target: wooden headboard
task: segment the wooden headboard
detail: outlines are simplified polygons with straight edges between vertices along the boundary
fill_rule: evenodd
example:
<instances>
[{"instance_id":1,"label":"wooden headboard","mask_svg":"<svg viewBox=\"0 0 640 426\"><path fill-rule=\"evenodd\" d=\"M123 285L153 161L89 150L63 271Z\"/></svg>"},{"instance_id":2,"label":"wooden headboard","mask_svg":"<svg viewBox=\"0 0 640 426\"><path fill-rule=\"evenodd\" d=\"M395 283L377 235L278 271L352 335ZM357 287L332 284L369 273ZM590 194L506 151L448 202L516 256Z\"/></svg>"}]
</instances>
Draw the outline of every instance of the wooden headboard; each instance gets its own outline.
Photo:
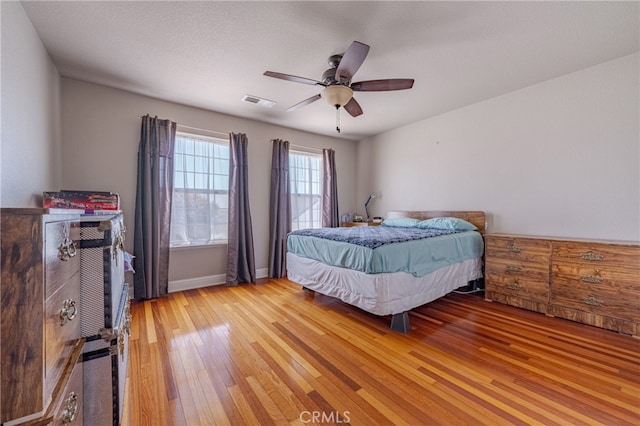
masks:
<instances>
[{"instance_id":1,"label":"wooden headboard","mask_svg":"<svg viewBox=\"0 0 640 426\"><path fill-rule=\"evenodd\" d=\"M429 219L437 217L456 217L467 221L476 226L481 234L485 234L485 213L482 211L388 211L386 218L401 218L405 217L409 218L413 218L421 220Z\"/></svg>"}]
</instances>

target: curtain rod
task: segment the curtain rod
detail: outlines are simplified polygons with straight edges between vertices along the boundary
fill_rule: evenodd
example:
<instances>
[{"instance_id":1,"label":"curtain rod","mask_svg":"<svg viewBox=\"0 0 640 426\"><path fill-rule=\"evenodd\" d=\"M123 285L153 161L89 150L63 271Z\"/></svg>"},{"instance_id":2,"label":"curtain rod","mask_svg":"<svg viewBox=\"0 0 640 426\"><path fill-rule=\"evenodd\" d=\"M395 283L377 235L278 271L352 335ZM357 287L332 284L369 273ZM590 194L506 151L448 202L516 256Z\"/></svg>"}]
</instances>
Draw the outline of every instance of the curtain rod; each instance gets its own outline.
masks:
<instances>
[{"instance_id":1,"label":"curtain rod","mask_svg":"<svg viewBox=\"0 0 640 426\"><path fill-rule=\"evenodd\" d=\"M228 138L230 133L226 133L208 129L201 128L185 125L178 123L177 122L177 126L183 128L200 131L212 133L224 136Z\"/></svg>"},{"instance_id":2,"label":"curtain rod","mask_svg":"<svg viewBox=\"0 0 640 426\"><path fill-rule=\"evenodd\" d=\"M178 127L180 127L188 129L213 133L224 136L228 138L230 133L230 132L226 133L213 130L195 127L182 124L178 123L176 123ZM141 116L136 117L140 119L143 117Z\"/></svg>"},{"instance_id":3,"label":"curtain rod","mask_svg":"<svg viewBox=\"0 0 640 426\"><path fill-rule=\"evenodd\" d=\"M309 151L313 152L322 153L323 149L322 148L318 148L306 146L299 145L293 144L290 143L289 145L290 147L296 149L294 148L300 149L305 151Z\"/></svg>"}]
</instances>

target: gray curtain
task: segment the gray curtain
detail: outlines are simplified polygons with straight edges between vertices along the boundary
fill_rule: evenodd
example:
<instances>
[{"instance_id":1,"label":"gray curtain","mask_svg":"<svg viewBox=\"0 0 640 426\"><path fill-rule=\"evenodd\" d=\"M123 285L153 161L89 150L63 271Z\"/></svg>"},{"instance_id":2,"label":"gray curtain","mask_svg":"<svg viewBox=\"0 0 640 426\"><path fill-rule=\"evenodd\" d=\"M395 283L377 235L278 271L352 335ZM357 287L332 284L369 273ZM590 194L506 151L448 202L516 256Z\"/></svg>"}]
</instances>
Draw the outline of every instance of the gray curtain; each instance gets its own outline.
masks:
<instances>
[{"instance_id":1,"label":"gray curtain","mask_svg":"<svg viewBox=\"0 0 640 426\"><path fill-rule=\"evenodd\" d=\"M335 151L332 149L323 149L323 172L322 217L322 227L336 227L340 226L338 207L337 176L335 164Z\"/></svg>"},{"instance_id":2,"label":"gray curtain","mask_svg":"<svg viewBox=\"0 0 640 426\"><path fill-rule=\"evenodd\" d=\"M280 278L286 276L286 269L287 235L291 230L291 195L289 177L289 142L280 139L276 139L272 141L272 152L270 198L269 243L269 277L274 278Z\"/></svg>"},{"instance_id":3,"label":"gray curtain","mask_svg":"<svg viewBox=\"0 0 640 426\"><path fill-rule=\"evenodd\" d=\"M163 120L147 115L141 119L141 130L138 155L138 167L135 215L134 249L136 272L134 276L134 299L149 299L168 294L168 274L170 241L171 201L173 189L173 158L176 130L176 123L169 120Z\"/></svg>"},{"instance_id":4,"label":"gray curtain","mask_svg":"<svg viewBox=\"0 0 640 426\"><path fill-rule=\"evenodd\" d=\"M226 286L236 286L240 283L250 283L255 282L255 265L254 248L248 189L248 157L247 153L248 139L244 133L230 133L229 193L227 271Z\"/></svg>"}]
</instances>

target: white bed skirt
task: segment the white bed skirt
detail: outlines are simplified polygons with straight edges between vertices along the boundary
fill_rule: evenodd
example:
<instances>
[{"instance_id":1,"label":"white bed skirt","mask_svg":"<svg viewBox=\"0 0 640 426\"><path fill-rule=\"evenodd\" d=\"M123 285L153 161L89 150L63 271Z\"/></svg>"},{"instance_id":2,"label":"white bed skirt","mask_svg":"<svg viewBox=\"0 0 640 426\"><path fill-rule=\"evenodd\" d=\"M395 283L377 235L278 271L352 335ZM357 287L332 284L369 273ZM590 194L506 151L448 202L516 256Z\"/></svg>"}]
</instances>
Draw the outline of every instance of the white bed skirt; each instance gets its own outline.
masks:
<instances>
[{"instance_id":1,"label":"white bed skirt","mask_svg":"<svg viewBox=\"0 0 640 426\"><path fill-rule=\"evenodd\" d=\"M397 314L407 311L439 298L460 287L465 286L468 282L482 277L482 258L472 259L441 268L425 276L417 277L405 272L373 274L327 265L317 261L301 257L287 252L287 271L289 279L307 288L326 295L338 298L344 302L358 307L368 312L381 316Z\"/></svg>"}]
</instances>

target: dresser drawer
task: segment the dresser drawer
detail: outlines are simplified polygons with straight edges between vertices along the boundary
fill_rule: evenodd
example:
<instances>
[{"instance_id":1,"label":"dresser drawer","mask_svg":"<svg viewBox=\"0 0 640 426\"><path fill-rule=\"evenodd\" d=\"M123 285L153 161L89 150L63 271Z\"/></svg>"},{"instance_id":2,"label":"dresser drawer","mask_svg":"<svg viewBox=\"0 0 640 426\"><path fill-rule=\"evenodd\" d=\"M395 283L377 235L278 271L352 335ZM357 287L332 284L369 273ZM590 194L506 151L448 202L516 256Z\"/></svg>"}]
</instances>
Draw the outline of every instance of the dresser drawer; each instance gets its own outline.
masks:
<instances>
[{"instance_id":1,"label":"dresser drawer","mask_svg":"<svg viewBox=\"0 0 640 426\"><path fill-rule=\"evenodd\" d=\"M559 262L575 263L583 265L590 265L596 267L620 267L632 273L636 274L640 273L640 249L636 246L614 245L602 243L574 242L554 242L552 249L552 260L554 263Z\"/></svg>"},{"instance_id":2,"label":"dresser drawer","mask_svg":"<svg viewBox=\"0 0 640 426\"><path fill-rule=\"evenodd\" d=\"M548 264L551 250L551 243L547 240L512 237L497 236L487 236L485 240L485 258L498 258L522 261L535 263L543 265Z\"/></svg>"},{"instance_id":3,"label":"dresser drawer","mask_svg":"<svg viewBox=\"0 0 640 426\"><path fill-rule=\"evenodd\" d=\"M548 262L534 262L511 258L507 259L495 256L487 256L485 262L485 268L486 274L497 275L503 275L506 277L513 277L548 282L549 276L549 266Z\"/></svg>"},{"instance_id":4,"label":"dresser drawer","mask_svg":"<svg viewBox=\"0 0 640 426\"><path fill-rule=\"evenodd\" d=\"M601 289L606 289L617 290L626 295L640 305L640 280L637 275L626 269L611 267L607 267L603 265L589 265L566 263L554 263L552 266L552 283L561 283L565 285L570 285L590 291L598 291Z\"/></svg>"},{"instance_id":5,"label":"dresser drawer","mask_svg":"<svg viewBox=\"0 0 640 426\"><path fill-rule=\"evenodd\" d=\"M485 277L485 290L502 294L512 297L516 297L542 303L548 303L549 297L549 289L548 282L544 281L532 280L502 275L495 275L487 273Z\"/></svg>"},{"instance_id":6,"label":"dresser drawer","mask_svg":"<svg viewBox=\"0 0 640 426\"><path fill-rule=\"evenodd\" d=\"M80 266L79 245L80 231L79 222L60 221L56 222L45 223L45 299L47 299L52 295L63 285L68 281L71 276L77 272Z\"/></svg>"},{"instance_id":7,"label":"dresser drawer","mask_svg":"<svg viewBox=\"0 0 640 426\"><path fill-rule=\"evenodd\" d=\"M74 275L68 278L67 282L58 289L45 303L45 352L44 374L45 380L45 395L50 395L59 379L73 349L80 336L80 274L78 270Z\"/></svg>"},{"instance_id":8,"label":"dresser drawer","mask_svg":"<svg viewBox=\"0 0 640 426\"><path fill-rule=\"evenodd\" d=\"M640 323L636 321L623 319L618 318L591 312L581 308L577 309L565 306L550 304L548 310L549 315L574 321L593 326L631 335L640 336Z\"/></svg>"},{"instance_id":9,"label":"dresser drawer","mask_svg":"<svg viewBox=\"0 0 640 426\"><path fill-rule=\"evenodd\" d=\"M639 312L640 305L637 297L630 297L626 294L613 287L594 287L590 288L582 285L576 286L574 282L567 280L557 279L551 284L550 295L550 303L555 306L566 307L587 312L594 314L638 322L640 322L640 316Z\"/></svg>"},{"instance_id":10,"label":"dresser drawer","mask_svg":"<svg viewBox=\"0 0 640 426\"><path fill-rule=\"evenodd\" d=\"M51 424L55 426L79 426L83 425L83 401L84 397L83 386L83 362L77 362L73 368L72 372L66 385L59 395L59 400L56 405Z\"/></svg>"}]
</instances>

